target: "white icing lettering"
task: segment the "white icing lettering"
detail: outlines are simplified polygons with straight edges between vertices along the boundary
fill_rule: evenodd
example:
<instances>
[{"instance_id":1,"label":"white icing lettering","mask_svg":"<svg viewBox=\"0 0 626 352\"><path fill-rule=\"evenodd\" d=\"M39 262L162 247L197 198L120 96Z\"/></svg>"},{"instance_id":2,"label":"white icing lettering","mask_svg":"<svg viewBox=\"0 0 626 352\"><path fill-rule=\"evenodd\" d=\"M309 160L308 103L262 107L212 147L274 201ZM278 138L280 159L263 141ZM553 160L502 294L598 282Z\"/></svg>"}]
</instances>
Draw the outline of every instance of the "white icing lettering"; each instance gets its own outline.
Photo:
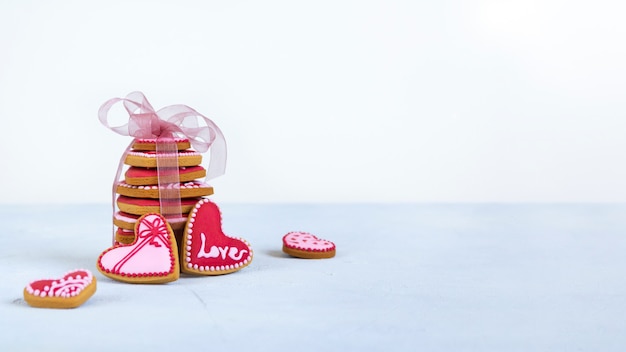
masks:
<instances>
[{"instance_id":1,"label":"white icing lettering","mask_svg":"<svg viewBox=\"0 0 626 352\"><path fill-rule=\"evenodd\" d=\"M203 233L200 234L201 240L201 246L199 252L198 250L197 258L217 258L219 255L219 250L216 246L212 246L208 252L205 251L206 243L206 235Z\"/></svg>"},{"instance_id":2,"label":"white icing lettering","mask_svg":"<svg viewBox=\"0 0 626 352\"><path fill-rule=\"evenodd\" d=\"M237 255L238 249L234 247L233 246L230 250L229 255L230 258L237 261L241 260L244 254L248 252L247 250L243 250L239 251L239 255Z\"/></svg>"},{"instance_id":3,"label":"white icing lettering","mask_svg":"<svg viewBox=\"0 0 626 352\"><path fill-rule=\"evenodd\" d=\"M217 258L221 256L222 260L225 260L227 255L232 259L237 261L241 260L244 254L248 252L247 250L241 250L241 251L234 247L224 246L226 247L220 247L213 245L209 250L209 252L206 252L206 235L203 233L200 234L201 244L199 252L198 250L197 258Z\"/></svg>"},{"instance_id":4,"label":"white icing lettering","mask_svg":"<svg viewBox=\"0 0 626 352\"><path fill-rule=\"evenodd\" d=\"M225 247L219 247L219 251L221 254L223 260L225 259L227 251L229 247L227 246Z\"/></svg>"}]
</instances>

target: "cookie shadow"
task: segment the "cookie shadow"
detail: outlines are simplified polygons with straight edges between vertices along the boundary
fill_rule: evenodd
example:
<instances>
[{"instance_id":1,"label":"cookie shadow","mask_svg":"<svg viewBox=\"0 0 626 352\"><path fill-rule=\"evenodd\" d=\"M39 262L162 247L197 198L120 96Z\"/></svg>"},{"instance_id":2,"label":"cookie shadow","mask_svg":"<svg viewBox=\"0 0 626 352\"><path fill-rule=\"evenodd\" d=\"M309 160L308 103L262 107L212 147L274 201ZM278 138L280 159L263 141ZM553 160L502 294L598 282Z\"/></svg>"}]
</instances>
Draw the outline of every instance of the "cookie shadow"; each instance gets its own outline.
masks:
<instances>
[{"instance_id":1,"label":"cookie shadow","mask_svg":"<svg viewBox=\"0 0 626 352\"><path fill-rule=\"evenodd\" d=\"M25 300L22 298L19 298L8 301L6 303L18 306L25 307L29 307Z\"/></svg>"},{"instance_id":2,"label":"cookie shadow","mask_svg":"<svg viewBox=\"0 0 626 352\"><path fill-rule=\"evenodd\" d=\"M290 256L282 251L283 250L269 250L265 251L265 253L266 255L277 258L291 258L291 256Z\"/></svg>"}]
</instances>

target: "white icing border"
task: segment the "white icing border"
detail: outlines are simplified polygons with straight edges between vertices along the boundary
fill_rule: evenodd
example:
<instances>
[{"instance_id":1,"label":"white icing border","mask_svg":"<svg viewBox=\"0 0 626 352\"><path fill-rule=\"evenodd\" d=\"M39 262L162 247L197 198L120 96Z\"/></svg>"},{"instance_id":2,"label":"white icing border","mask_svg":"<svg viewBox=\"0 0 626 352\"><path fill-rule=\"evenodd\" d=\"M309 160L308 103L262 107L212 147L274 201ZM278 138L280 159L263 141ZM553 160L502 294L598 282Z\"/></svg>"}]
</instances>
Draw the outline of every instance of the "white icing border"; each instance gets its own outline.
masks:
<instances>
[{"instance_id":1,"label":"white icing border","mask_svg":"<svg viewBox=\"0 0 626 352\"><path fill-rule=\"evenodd\" d=\"M177 153L161 153L158 155L163 155L167 156L172 155L172 156L177 155L180 157L201 156L201 154L195 151L191 150L182 150L184 151L180 151ZM157 153L152 153L141 151L129 151L127 154L129 155L146 158L155 158L157 157Z\"/></svg>"},{"instance_id":2,"label":"white icing border","mask_svg":"<svg viewBox=\"0 0 626 352\"><path fill-rule=\"evenodd\" d=\"M208 188L212 188L212 186L206 183L197 181L191 181L183 183L175 184L172 187L180 189L193 189ZM158 185L131 185L123 181L119 181L118 186L132 189L147 190L156 190L159 188ZM165 188L163 185L161 188Z\"/></svg>"}]
</instances>

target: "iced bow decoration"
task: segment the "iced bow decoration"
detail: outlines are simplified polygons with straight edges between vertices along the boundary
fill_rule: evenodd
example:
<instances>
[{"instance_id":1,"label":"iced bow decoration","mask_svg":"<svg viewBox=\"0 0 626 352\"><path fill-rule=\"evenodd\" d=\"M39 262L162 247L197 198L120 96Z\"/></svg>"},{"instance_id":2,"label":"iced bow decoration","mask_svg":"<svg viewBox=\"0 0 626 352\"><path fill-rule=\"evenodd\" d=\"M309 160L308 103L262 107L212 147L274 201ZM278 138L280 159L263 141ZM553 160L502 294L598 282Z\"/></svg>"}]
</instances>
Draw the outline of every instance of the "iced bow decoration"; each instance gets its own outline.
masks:
<instances>
[{"instance_id":1,"label":"iced bow decoration","mask_svg":"<svg viewBox=\"0 0 626 352\"><path fill-rule=\"evenodd\" d=\"M178 151L175 138L185 138L189 140L193 148L198 152L203 153L210 149L210 159L207 169L206 179L211 179L223 175L225 171L227 152L225 139L219 127L211 120L186 105L175 105L167 106L156 111L147 100L143 93L137 91L128 94L125 98L113 98L105 102L100 108L98 114L100 122L109 129L121 135L134 137L136 139L156 139L157 171L161 213L166 217L180 214L180 202L178 164ZM119 126L110 126L108 121L110 108L121 101L129 116L127 123ZM125 158L133 144L132 140L120 161L113 186L113 206L115 210L115 190L123 168Z\"/></svg>"}]
</instances>

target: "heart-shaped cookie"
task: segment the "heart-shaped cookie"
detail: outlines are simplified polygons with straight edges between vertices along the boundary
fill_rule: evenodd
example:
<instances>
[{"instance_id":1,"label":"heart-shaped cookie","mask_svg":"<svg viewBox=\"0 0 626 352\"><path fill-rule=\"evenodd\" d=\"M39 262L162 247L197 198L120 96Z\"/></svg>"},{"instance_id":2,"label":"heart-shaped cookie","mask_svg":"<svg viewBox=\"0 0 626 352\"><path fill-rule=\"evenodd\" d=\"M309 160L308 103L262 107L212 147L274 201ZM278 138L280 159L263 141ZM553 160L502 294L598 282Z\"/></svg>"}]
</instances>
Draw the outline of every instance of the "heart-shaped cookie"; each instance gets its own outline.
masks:
<instances>
[{"instance_id":1,"label":"heart-shaped cookie","mask_svg":"<svg viewBox=\"0 0 626 352\"><path fill-rule=\"evenodd\" d=\"M309 259L314 259L331 258L335 256L336 250L335 244L333 242L319 238L312 234L305 232L298 231L294 232L290 232L283 236L283 251L288 254L295 257Z\"/></svg>"},{"instance_id":2,"label":"heart-shaped cookie","mask_svg":"<svg viewBox=\"0 0 626 352\"><path fill-rule=\"evenodd\" d=\"M172 229L163 216L157 213L149 213L140 217L135 226L135 239L133 243L126 245L116 245L104 251L97 260L97 268L103 275L119 281L131 283L164 283L177 280L180 274L177 245Z\"/></svg>"},{"instance_id":3,"label":"heart-shaped cookie","mask_svg":"<svg viewBox=\"0 0 626 352\"><path fill-rule=\"evenodd\" d=\"M23 293L25 301L32 307L45 308L75 308L81 305L95 293L96 289L96 281L91 272L85 269L80 269L67 272L61 279L51 279L39 280L32 282L25 287Z\"/></svg>"},{"instance_id":4,"label":"heart-shaped cookie","mask_svg":"<svg viewBox=\"0 0 626 352\"><path fill-rule=\"evenodd\" d=\"M253 252L248 242L239 238L230 237L224 234L222 230L220 211L216 204L205 198L197 203L189 215L188 221L183 234L183 242L180 249L181 267L182 272L204 275L218 275L231 273L239 270L249 265L252 260Z\"/></svg>"}]
</instances>

